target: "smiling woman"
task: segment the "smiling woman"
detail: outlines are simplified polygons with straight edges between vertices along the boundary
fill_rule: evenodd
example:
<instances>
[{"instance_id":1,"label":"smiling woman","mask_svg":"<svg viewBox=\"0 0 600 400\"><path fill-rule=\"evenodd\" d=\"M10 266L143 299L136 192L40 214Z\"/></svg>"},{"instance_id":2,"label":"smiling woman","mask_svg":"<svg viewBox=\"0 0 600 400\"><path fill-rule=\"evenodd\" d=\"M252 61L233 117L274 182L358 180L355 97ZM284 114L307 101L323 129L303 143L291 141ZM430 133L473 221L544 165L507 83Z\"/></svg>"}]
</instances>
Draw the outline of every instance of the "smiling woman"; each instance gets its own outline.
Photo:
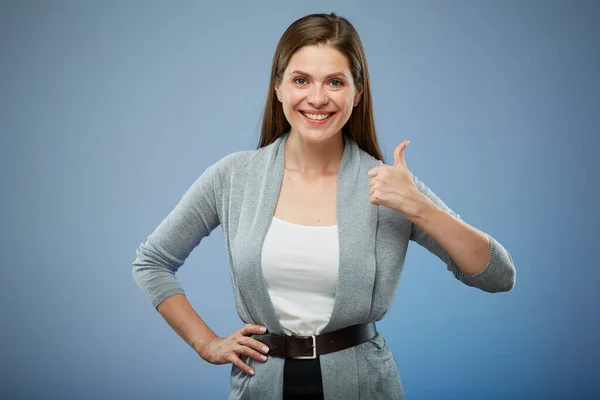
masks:
<instances>
[{"instance_id":1,"label":"smiling woman","mask_svg":"<svg viewBox=\"0 0 600 400\"><path fill-rule=\"evenodd\" d=\"M169 324L204 360L214 364L232 363L230 399L402 399L404 395L395 360L383 337L377 331L375 322L383 318L393 303L410 240L415 241L440 258L459 281L488 292L509 291L514 285L515 271L510 254L497 240L467 224L408 170L403 153L409 141L404 141L395 149L393 166L384 165L375 130L367 64L359 35L347 20L334 14L311 14L296 21L285 31L275 51L258 149L231 154L204 171L173 210L138 249L132 272L141 289ZM174 274L194 248L220 224L223 228L230 265L236 309L245 325L227 337L219 338L191 308Z\"/></svg>"}]
</instances>

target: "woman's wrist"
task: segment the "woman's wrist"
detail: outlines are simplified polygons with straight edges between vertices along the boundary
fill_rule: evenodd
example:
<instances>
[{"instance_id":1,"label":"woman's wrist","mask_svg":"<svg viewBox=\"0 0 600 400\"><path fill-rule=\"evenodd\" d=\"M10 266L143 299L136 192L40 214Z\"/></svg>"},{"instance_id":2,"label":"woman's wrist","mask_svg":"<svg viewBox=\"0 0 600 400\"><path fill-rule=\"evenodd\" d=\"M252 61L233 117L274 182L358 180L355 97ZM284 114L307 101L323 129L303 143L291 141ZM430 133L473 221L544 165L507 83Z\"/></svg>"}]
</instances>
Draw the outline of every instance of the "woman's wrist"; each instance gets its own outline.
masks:
<instances>
[{"instance_id":1,"label":"woman's wrist","mask_svg":"<svg viewBox=\"0 0 600 400\"><path fill-rule=\"evenodd\" d=\"M197 339L192 341L190 345L199 356L206 361L210 361L210 357L207 351L209 345L215 340L220 338L215 335L213 337Z\"/></svg>"}]
</instances>

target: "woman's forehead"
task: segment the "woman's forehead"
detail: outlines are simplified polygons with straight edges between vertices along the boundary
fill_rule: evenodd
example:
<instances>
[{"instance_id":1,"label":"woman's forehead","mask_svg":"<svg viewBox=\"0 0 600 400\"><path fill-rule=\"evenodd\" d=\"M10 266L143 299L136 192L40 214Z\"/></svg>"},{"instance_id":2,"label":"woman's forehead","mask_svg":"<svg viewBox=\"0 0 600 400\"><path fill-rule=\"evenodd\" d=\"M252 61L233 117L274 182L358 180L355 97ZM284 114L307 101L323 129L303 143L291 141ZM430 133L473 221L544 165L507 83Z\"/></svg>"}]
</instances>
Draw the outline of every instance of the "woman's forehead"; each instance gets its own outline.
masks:
<instances>
[{"instance_id":1,"label":"woman's forehead","mask_svg":"<svg viewBox=\"0 0 600 400\"><path fill-rule=\"evenodd\" d=\"M333 74L342 74L348 77L351 76L347 57L333 46L327 45L313 45L303 47L296 51L292 56L286 68L286 74L301 72L308 74L315 77L322 77L329 76Z\"/></svg>"}]
</instances>

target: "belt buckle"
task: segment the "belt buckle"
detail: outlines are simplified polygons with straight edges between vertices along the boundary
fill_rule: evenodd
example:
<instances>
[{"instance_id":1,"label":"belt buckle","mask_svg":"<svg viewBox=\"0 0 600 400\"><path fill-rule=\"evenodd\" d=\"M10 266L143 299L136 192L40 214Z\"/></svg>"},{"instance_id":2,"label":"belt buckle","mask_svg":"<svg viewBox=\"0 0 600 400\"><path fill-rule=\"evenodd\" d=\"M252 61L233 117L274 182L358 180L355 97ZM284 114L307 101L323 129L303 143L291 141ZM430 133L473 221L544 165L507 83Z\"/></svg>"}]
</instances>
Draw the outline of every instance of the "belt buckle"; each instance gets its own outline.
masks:
<instances>
[{"instance_id":1,"label":"belt buckle","mask_svg":"<svg viewBox=\"0 0 600 400\"><path fill-rule=\"evenodd\" d=\"M317 356L316 351L316 335L294 335L294 337L299 338L312 338L312 355L306 356L294 356L290 357L293 359L304 360L316 359Z\"/></svg>"}]
</instances>

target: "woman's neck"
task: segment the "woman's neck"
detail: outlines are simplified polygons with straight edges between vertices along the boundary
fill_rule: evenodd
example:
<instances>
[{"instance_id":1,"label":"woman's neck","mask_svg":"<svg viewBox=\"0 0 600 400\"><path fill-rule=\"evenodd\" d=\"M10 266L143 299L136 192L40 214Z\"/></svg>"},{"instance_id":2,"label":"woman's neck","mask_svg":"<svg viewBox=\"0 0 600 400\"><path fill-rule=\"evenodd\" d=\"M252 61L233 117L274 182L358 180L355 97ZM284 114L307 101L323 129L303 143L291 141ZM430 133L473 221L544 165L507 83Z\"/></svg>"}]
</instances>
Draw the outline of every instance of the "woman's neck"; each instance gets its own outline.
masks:
<instances>
[{"instance_id":1,"label":"woman's neck","mask_svg":"<svg viewBox=\"0 0 600 400\"><path fill-rule=\"evenodd\" d=\"M285 151L285 169L289 171L296 171L306 175L324 175L337 174L340 165L344 150L344 139L341 131L332 137L328 141L321 143L312 143L305 140L298 134L293 131L291 131L286 142Z\"/></svg>"}]
</instances>

